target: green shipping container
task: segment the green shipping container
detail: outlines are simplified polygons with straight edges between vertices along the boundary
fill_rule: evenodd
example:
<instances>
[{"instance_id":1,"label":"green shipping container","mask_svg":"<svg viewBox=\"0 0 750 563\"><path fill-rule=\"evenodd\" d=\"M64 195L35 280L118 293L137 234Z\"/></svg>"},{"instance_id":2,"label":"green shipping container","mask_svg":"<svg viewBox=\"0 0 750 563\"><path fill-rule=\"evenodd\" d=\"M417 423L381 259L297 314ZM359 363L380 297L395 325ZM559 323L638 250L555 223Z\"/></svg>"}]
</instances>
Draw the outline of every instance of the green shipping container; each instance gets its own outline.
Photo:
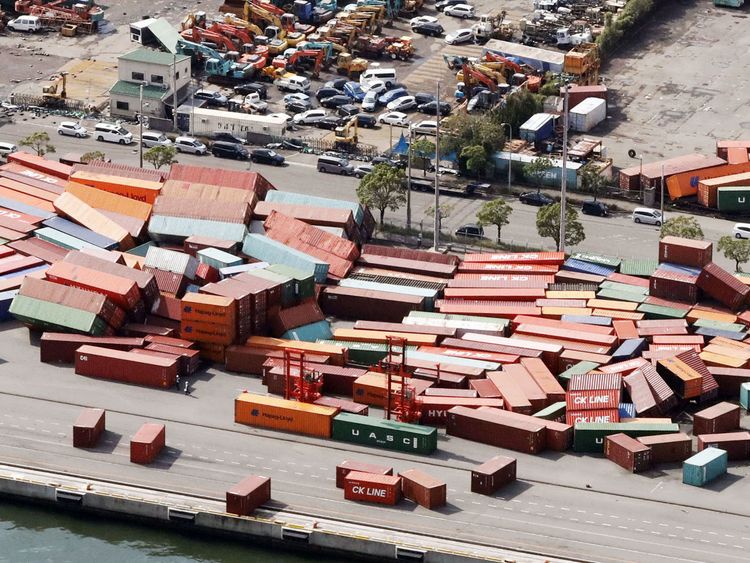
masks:
<instances>
[{"instance_id":1,"label":"green shipping container","mask_svg":"<svg viewBox=\"0 0 750 563\"><path fill-rule=\"evenodd\" d=\"M552 404L541 410L533 415L535 417L547 420L556 420L562 417L563 418L565 417L566 407L566 403L563 401Z\"/></svg>"},{"instance_id":2,"label":"green shipping container","mask_svg":"<svg viewBox=\"0 0 750 563\"><path fill-rule=\"evenodd\" d=\"M20 295L16 295L10 307L10 313L20 321L37 329L46 331L69 332L79 333L96 336L104 335L108 329L108 325L104 320L92 313L66 306Z\"/></svg>"},{"instance_id":3,"label":"green shipping container","mask_svg":"<svg viewBox=\"0 0 750 563\"><path fill-rule=\"evenodd\" d=\"M317 342L321 344L341 346L348 348L348 359L350 363L366 366L374 365L387 356L387 343L373 343L349 341L329 340L318 340ZM415 352L417 348L416 346L407 346L407 351Z\"/></svg>"},{"instance_id":4,"label":"green shipping container","mask_svg":"<svg viewBox=\"0 0 750 563\"><path fill-rule=\"evenodd\" d=\"M620 258L612 256L583 253L576 253L571 256L572 259L599 265L614 267L618 267L621 262Z\"/></svg>"},{"instance_id":5,"label":"green shipping container","mask_svg":"<svg viewBox=\"0 0 750 563\"><path fill-rule=\"evenodd\" d=\"M644 259L629 260L625 259L620 265L620 273L627 275L642 277L650 277L658 267L658 260Z\"/></svg>"},{"instance_id":6,"label":"green shipping container","mask_svg":"<svg viewBox=\"0 0 750 563\"><path fill-rule=\"evenodd\" d=\"M646 299L646 295L637 293L630 291L626 291L611 289L601 289L596 294L598 299L605 299L630 302L641 303Z\"/></svg>"},{"instance_id":7,"label":"green shipping container","mask_svg":"<svg viewBox=\"0 0 750 563\"><path fill-rule=\"evenodd\" d=\"M740 389L739 400L740 406L746 410L750 409L750 382L746 382L741 384Z\"/></svg>"},{"instance_id":8,"label":"green shipping container","mask_svg":"<svg viewBox=\"0 0 750 563\"><path fill-rule=\"evenodd\" d=\"M562 386L566 388L571 379L574 374L582 374L596 369L600 364L588 361L581 361L561 373L557 376L560 381Z\"/></svg>"},{"instance_id":9,"label":"green shipping container","mask_svg":"<svg viewBox=\"0 0 750 563\"><path fill-rule=\"evenodd\" d=\"M135 247L127 251L125 253L141 257L145 257L148 252L148 249L153 246L157 246L156 242L151 241Z\"/></svg>"},{"instance_id":10,"label":"green shipping container","mask_svg":"<svg viewBox=\"0 0 750 563\"><path fill-rule=\"evenodd\" d=\"M332 432L332 439L340 441L359 444L411 453L417 453L429 455L437 449L437 429L433 427L404 423L377 418L346 413L341 413L333 419Z\"/></svg>"},{"instance_id":11,"label":"green shipping container","mask_svg":"<svg viewBox=\"0 0 750 563\"><path fill-rule=\"evenodd\" d=\"M574 428L574 452L603 453L605 436L622 433L634 438L662 434L676 433L680 431L678 424L669 423L653 424L634 423L577 423Z\"/></svg>"},{"instance_id":12,"label":"green shipping container","mask_svg":"<svg viewBox=\"0 0 750 563\"><path fill-rule=\"evenodd\" d=\"M315 296L315 280L312 274L284 264L273 264L266 269L269 271L286 276L293 280L295 289L296 298L300 301Z\"/></svg>"},{"instance_id":13,"label":"green shipping container","mask_svg":"<svg viewBox=\"0 0 750 563\"><path fill-rule=\"evenodd\" d=\"M746 329L745 325L738 323L723 322L710 319L698 319L692 323L692 326L698 328L703 327L732 332L742 332Z\"/></svg>"},{"instance_id":14,"label":"green shipping container","mask_svg":"<svg viewBox=\"0 0 750 563\"><path fill-rule=\"evenodd\" d=\"M641 303L637 309L638 312L645 313L646 319L681 319L686 317L688 311L686 310L656 305Z\"/></svg>"},{"instance_id":15,"label":"green shipping container","mask_svg":"<svg viewBox=\"0 0 750 563\"><path fill-rule=\"evenodd\" d=\"M283 275L264 269L262 270L252 270L247 272L248 275L255 276L267 280L281 284L281 304L284 308L289 307L295 304L295 288L296 282L291 277Z\"/></svg>"},{"instance_id":16,"label":"green shipping container","mask_svg":"<svg viewBox=\"0 0 750 563\"><path fill-rule=\"evenodd\" d=\"M717 206L718 210L727 213L746 213L750 211L750 186L729 186L717 188Z\"/></svg>"},{"instance_id":17,"label":"green shipping container","mask_svg":"<svg viewBox=\"0 0 750 563\"><path fill-rule=\"evenodd\" d=\"M635 285L626 284L618 282L605 281L600 284L600 289L612 290L617 292L621 292L632 293L638 295L648 295L648 288Z\"/></svg>"},{"instance_id":18,"label":"green shipping container","mask_svg":"<svg viewBox=\"0 0 750 563\"><path fill-rule=\"evenodd\" d=\"M243 264L243 260L231 254L215 248L209 247L197 251L196 256L201 263L205 263L217 269L220 269L233 266L237 266Z\"/></svg>"}]
</instances>

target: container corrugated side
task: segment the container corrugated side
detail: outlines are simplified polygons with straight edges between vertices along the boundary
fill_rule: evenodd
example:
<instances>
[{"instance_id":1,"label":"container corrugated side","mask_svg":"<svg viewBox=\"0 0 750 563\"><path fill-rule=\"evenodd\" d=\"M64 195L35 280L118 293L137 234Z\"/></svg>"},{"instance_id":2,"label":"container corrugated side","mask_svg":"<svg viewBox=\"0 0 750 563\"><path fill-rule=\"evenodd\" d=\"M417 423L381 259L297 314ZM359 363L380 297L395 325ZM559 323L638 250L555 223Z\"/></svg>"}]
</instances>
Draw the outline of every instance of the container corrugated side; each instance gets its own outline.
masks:
<instances>
[{"instance_id":1,"label":"container corrugated side","mask_svg":"<svg viewBox=\"0 0 750 563\"><path fill-rule=\"evenodd\" d=\"M351 211L357 224L362 224L364 213L362 206L358 203L341 200L308 195L299 193L275 190L268 193L266 197L266 201L271 202L278 202L327 208L347 209Z\"/></svg>"},{"instance_id":2,"label":"container corrugated side","mask_svg":"<svg viewBox=\"0 0 750 563\"><path fill-rule=\"evenodd\" d=\"M683 483L694 486L702 486L726 473L727 469L728 455L726 451L716 448L707 448L706 450L699 452L686 460L683 465Z\"/></svg>"},{"instance_id":3,"label":"container corrugated side","mask_svg":"<svg viewBox=\"0 0 750 563\"><path fill-rule=\"evenodd\" d=\"M581 452L602 453L605 437L612 434L623 433L634 438L651 435L673 433L680 432L679 425L671 424L607 423L576 423L574 431L574 451Z\"/></svg>"},{"instance_id":4,"label":"container corrugated side","mask_svg":"<svg viewBox=\"0 0 750 563\"><path fill-rule=\"evenodd\" d=\"M265 396L246 393L242 393L235 400L235 422L265 428L286 431L324 438L331 438L331 424L334 416L338 413L338 409L334 408L314 405Z\"/></svg>"},{"instance_id":5,"label":"container corrugated side","mask_svg":"<svg viewBox=\"0 0 750 563\"><path fill-rule=\"evenodd\" d=\"M148 233L152 239L165 242L182 242L187 238L193 236L210 236L241 243L248 232L244 224L195 219L189 218L152 215L148 224Z\"/></svg>"},{"instance_id":6,"label":"container corrugated side","mask_svg":"<svg viewBox=\"0 0 750 563\"><path fill-rule=\"evenodd\" d=\"M325 283L328 273L328 264L309 255L286 246L274 240L264 236L255 234L248 234L244 239L242 250L243 253L256 259L265 261L272 264L278 263L287 265L313 274L317 283Z\"/></svg>"},{"instance_id":7,"label":"container corrugated side","mask_svg":"<svg viewBox=\"0 0 750 563\"><path fill-rule=\"evenodd\" d=\"M86 311L23 296L16 295L10 307L9 312L20 321L39 330L43 330L67 332L77 332L92 335L103 335L108 333L108 325L104 320L92 313Z\"/></svg>"},{"instance_id":8,"label":"container corrugated side","mask_svg":"<svg viewBox=\"0 0 750 563\"><path fill-rule=\"evenodd\" d=\"M333 419L333 431L332 438L336 440L413 453L430 454L437 449L437 429L418 425L404 423L345 413L341 413Z\"/></svg>"}]
</instances>

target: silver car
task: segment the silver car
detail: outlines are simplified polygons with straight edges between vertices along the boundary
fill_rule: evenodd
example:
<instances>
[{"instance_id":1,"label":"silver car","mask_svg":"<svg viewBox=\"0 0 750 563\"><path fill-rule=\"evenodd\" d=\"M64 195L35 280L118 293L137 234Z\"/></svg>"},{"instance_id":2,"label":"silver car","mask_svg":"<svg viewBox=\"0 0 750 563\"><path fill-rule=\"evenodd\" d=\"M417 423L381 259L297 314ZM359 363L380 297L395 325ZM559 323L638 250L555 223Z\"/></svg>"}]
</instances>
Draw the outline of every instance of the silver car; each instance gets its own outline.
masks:
<instances>
[{"instance_id":1,"label":"silver car","mask_svg":"<svg viewBox=\"0 0 750 563\"><path fill-rule=\"evenodd\" d=\"M171 146L172 142L164 133L156 131L148 131L143 133L141 140L144 147L149 148L160 146Z\"/></svg>"},{"instance_id":2,"label":"silver car","mask_svg":"<svg viewBox=\"0 0 750 563\"><path fill-rule=\"evenodd\" d=\"M662 222L662 215L660 211L656 209L646 208L636 208L632 214L632 218L635 223L653 224L651 225L661 226Z\"/></svg>"},{"instance_id":3,"label":"silver car","mask_svg":"<svg viewBox=\"0 0 750 563\"><path fill-rule=\"evenodd\" d=\"M207 146L195 138L187 136L180 136L175 139L174 145L177 151L187 153L202 155L207 153Z\"/></svg>"},{"instance_id":4,"label":"silver car","mask_svg":"<svg viewBox=\"0 0 750 563\"><path fill-rule=\"evenodd\" d=\"M65 122L61 122L57 129L58 134L63 135L69 136L73 136L77 138L82 138L88 136L88 131L82 126L76 122L63 121Z\"/></svg>"}]
</instances>

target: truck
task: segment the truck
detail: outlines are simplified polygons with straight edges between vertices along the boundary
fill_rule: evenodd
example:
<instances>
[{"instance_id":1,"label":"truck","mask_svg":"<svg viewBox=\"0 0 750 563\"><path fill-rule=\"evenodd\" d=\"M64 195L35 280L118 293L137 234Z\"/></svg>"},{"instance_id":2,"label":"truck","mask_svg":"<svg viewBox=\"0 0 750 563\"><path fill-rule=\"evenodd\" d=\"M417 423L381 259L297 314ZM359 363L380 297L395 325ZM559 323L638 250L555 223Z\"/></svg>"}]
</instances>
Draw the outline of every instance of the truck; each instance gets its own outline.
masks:
<instances>
[{"instance_id":1,"label":"truck","mask_svg":"<svg viewBox=\"0 0 750 563\"><path fill-rule=\"evenodd\" d=\"M282 136L287 128L287 116L278 114L261 115L233 112L223 110L200 108L189 106L181 106L178 110L178 126L181 130L186 131L195 136L202 135L210 135L214 132L227 132L244 139L248 134L262 134L274 136Z\"/></svg>"}]
</instances>

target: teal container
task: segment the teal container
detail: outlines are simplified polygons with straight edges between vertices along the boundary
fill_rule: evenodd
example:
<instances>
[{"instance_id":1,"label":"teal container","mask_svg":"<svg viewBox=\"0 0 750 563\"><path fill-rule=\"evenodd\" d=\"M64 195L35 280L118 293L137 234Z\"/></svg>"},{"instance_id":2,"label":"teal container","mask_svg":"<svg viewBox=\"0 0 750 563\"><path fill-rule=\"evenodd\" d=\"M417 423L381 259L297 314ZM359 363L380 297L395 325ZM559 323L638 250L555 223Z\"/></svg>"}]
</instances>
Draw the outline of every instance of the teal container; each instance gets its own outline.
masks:
<instances>
[{"instance_id":1,"label":"teal container","mask_svg":"<svg viewBox=\"0 0 750 563\"><path fill-rule=\"evenodd\" d=\"M604 299L629 302L641 303L648 297L644 294L639 294L634 292L611 289L601 289L596 294L598 299Z\"/></svg>"},{"instance_id":2,"label":"teal container","mask_svg":"<svg viewBox=\"0 0 750 563\"><path fill-rule=\"evenodd\" d=\"M282 264L301 271L306 275L313 274L316 283L325 283L328 275L329 264L305 253L299 251L265 236L251 233L246 236L243 243L242 252L246 255L273 265Z\"/></svg>"},{"instance_id":3,"label":"teal container","mask_svg":"<svg viewBox=\"0 0 750 563\"><path fill-rule=\"evenodd\" d=\"M678 424L671 423L651 424L633 423L577 423L574 428L574 452L602 453L604 449L604 443L606 436L619 433L623 433L634 438L646 436L675 433L680 431Z\"/></svg>"},{"instance_id":4,"label":"teal container","mask_svg":"<svg viewBox=\"0 0 750 563\"><path fill-rule=\"evenodd\" d=\"M750 382L741 383L739 397L739 402L742 407L747 410L750 410Z\"/></svg>"},{"instance_id":5,"label":"teal container","mask_svg":"<svg viewBox=\"0 0 750 563\"><path fill-rule=\"evenodd\" d=\"M561 373L557 376L560 381L562 386L566 388L573 375L578 374L583 374L596 369L600 364L588 361L581 361Z\"/></svg>"},{"instance_id":6,"label":"teal container","mask_svg":"<svg viewBox=\"0 0 750 563\"><path fill-rule=\"evenodd\" d=\"M348 358L350 363L366 366L371 366L376 364L381 360L385 358L387 354L387 345L384 343L375 343L333 340L319 340L318 343L346 347L348 350ZM412 351L417 348L412 346L407 346L407 351Z\"/></svg>"},{"instance_id":7,"label":"teal container","mask_svg":"<svg viewBox=\"0 0 750 563\"><path fill-rule=\"evenodd\" d=\"M564 401L560 402L554 403L541 410L533 415L535 417L551 421L560 419L565 417L566 407L566 403Z\"/></svg>"},{"instance_id":8,"label":"teal container","mask_svg":"<svg viewBox=\"0 0 750 563\"><path fill-rule=\"evenodd\" d=\"M242 242L247 232L246 225L239 223L231 223L208 220L202 220L190 218L152 215L148 225L148 232L151 239L161 242L181 242L191 236L202 236L237 242Z\"/></svg>"},{"instance_id":9,"label":"teal container","mask_svg":"<svg viewBox=\"0 0 750 563\"><path fill-rule=\"evenodd\" d=\"M728 463L728 455L726 451L716 448L710 447L701 451L684 461L683 468L683 483L694 486L701 487L722 475L726 474Z\"/></svg>"},{"instance_id":10,"label":"teal container","mask_svg":"<svg viewBox=\"0 0 750 563\"><path fill-rule=\"evenodd\" d=\"M296 281L290 277L265 269L260 270L254 270L247 272L247 274L253 276L277 283L281 284L281 305L285 308L294 305L296 301Z\"/></svg>"},{"instance_id":11,"label":"teal container","mask_svg":"<svg viewBox=\"0 0 750 563\"><path fill-rule=\"evenodd\" d=\"M601 255L586 253L574 253L570 258L572 259L590 263L600 265L612 267L617 267L621 264L621 259L613 256Z\"/></svg>"},{"instance_id":12,"label":"teal container","mask_svg":"<svg viewBox=\"0 0 750 563\"><path fill-rule=\"evenodd\" d=\"M295 328L283 333L281 337L283 339L311 342L316 342L319 340L329 340L333 338L330 323L326 320L322 320Z\"/></svg>"},{"instance_id":13,"label":"teal container","mask_svg":"<svg viewBox=\"0 0 750 563\"><path fill-rule=\"evenodd\" d=\"M209 247L197 251L196 256L200 262L208 265L220 270L229 267L243 265L243 260L242 259L219 249Z\"/></svg>"},{"instance_id":14,"label":"teal container","mask_svg":"<svg viewBox=\"0 0 750 563\"><path fill-rule=\"evenodd\" d=\"M411 424L377 418L346 413L341 413L333 418L332 431L332 439L339 441L364 445L409 453L415 453L429 455L437 449L438 430L433 427Z\"/></svg>"},{"instance_id":15,"label":"teal container","mask_svg":"<svg viewBox=\"0 0 750 563\"><path fill-rule=\"evenodd\" d=\"M481 369L489 371L497 371L501 369L501 364L495 362L443 355L416 351L411 353L407 356L412 359L443 364L457 365L462 366Z\"/></svg>"},{"instance_id":16,"label":"teal container","mask_svg":"<svg viewBox=\"0 0 750 563\"><path fill-rule=\"evenodd\" d=\"M155 242L151 241L135 247L125 252L128 254L146 258L145 257L147 254L149 249L153 246L157 246Z\"/></svg>"},{"instance_id":17,"label":"teal container","mask_svg":"<svg viewBox=\"0 0 750 563\"><path fill-rule=\"evenodd\" d=\"M702 327L733 332L744 332L746 327L742 324L738 323L733 323L718 321L710 319L698 319L692 323L692 327L700 328Z\"/></svg>"},{"instance_id":18,"label":"teal container","mask_svg":"<svg viewBox=\"0 0 750 563\"><path fill-rule=\"evenodd\" d=\"M620 273L633 276L642 277L650 277L655 272L658 267L658 260L644 259L638 259L632 260L624 259L620 265Z\"/></svg>"},{"instance_id":19,"label":"teal container","mask_svg":"<svg viewBox=\"0 0 750 563\"><path fill-rule=\"evenodd\" d=\"M361 225L364 219L364 209L359 203L304 194L277 190L272 190L267 193L265 200L269 202L277 202L326 208L347 209L351 211L356 224Z\"/></svg>"},{"instance_id":20,"label":"teal container","mask_svg":"<svg viewBox=\"0 0 750 563\"><path fill-rule=\"evenodd\" d=\"M293 280L296 300L301 301L315 296L315 284L317 280L312 275L305 271L282 264L273 264L267 268L267 270L281 275L287 276Z\"/></svg>"},{"instance_id":21,"label":"teal container","mask_svg":"<svg viewBox=\"0 0 750 563\"><path fill-rule=\"evenodd\" d=\"M47 331L70 332L96 336L104 335L109 329L106 322L95 314L85 311L62 305L20 295L16 295L10 306L9 312L21 322L37 329Z\"/></svg>"},{"instance_id":22,"label":"teal container","mask_svg":"<svg viewBox=\"0 0 750 563\"><path fill-rule=\"evenodd\" d=\"M637 312L641 312L644 313L647 319L681 319L686 317L688 311L686 310L656 305L642 303L637 307Z\"/></svg>"},{"instance_id":23,"label":"teal container","mask_svg":"<svg viewBox=\"0 0 750 563\"><path fill-rule=\"evenodd\" d=\"M69 250L80 250L84 248L100 248L96 246L68 234L49 227L42 227L34 231L34 236L40 239L62 247Z\"/></svg>"}]
</instances>

